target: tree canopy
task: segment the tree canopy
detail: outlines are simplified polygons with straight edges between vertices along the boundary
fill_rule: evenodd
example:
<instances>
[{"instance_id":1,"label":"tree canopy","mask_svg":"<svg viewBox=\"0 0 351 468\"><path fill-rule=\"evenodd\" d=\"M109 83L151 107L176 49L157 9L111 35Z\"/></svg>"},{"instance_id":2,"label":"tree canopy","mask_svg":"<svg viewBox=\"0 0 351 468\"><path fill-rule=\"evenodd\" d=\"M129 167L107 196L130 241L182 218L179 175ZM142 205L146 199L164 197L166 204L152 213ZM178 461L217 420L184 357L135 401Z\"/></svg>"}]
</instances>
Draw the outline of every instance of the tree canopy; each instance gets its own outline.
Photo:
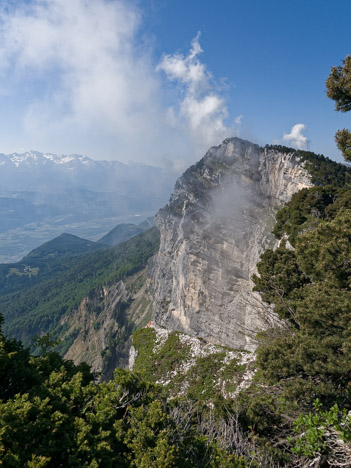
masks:
<instances>
[{"instance_id":1,"label":"tree canopy","mask_svg":"<svg viewBox=\"0 0 351 468\"><path fill-rule=\"evenodd\" d=\"M347 112L351 110L351 56L347 55L343 62L343 66L336 66L332 67L331 72L326 82L327 96L335 101L336 111ZM351 161L351 132L345 128L336 132L335 139L338 147L342 152L346 161Z\"/></svg>"},{"instance_id":2,"label":"tree canopy","mask_svg":"<svg viewBox=\"0 0 351 468\"><path fill-rule=\"evenodd\" d=\"M110 382L95 384L87 364L75 365L70 361L64 360L50 347L54 344L49 337L41 337L37 342L42 348L42 356L32 357L19 341L5 337L0 326L0 466L18 468L27 467L133 467L148 468L185 467L223 467L244 468L255 465L251 461L232 452L225 452L216 441L197 430L194 414L174 400L169 402L161 388L148 382L141 376L118 368Z\"/></svg>"}]
</instances>

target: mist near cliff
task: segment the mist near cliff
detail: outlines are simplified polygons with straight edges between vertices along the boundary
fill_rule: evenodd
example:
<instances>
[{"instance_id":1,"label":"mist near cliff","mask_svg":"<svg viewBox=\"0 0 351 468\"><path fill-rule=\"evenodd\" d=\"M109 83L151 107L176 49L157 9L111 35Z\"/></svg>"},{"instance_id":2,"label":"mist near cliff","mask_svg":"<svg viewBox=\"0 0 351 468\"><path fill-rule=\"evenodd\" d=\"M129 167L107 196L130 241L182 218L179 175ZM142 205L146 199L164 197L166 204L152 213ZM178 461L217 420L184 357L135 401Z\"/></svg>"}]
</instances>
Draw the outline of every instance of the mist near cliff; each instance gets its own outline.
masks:
<instances>
[{"instance_id":1,"label":"mist near cliff","mask_svg":"<svg viewBox=\"0 0 351 468\"><path fill-rule=\"evenodd\" d=\"M61 156L31 152L22 154L0 155L0 263L18 261L33 248L66 232L91 240L97 240L117 225L125 222L137 224L154 215L168 200L174 185L176 174L159 167L142 164L125 164L120 162L96 161L79 155Z\"/></svg>"}]
</instances>

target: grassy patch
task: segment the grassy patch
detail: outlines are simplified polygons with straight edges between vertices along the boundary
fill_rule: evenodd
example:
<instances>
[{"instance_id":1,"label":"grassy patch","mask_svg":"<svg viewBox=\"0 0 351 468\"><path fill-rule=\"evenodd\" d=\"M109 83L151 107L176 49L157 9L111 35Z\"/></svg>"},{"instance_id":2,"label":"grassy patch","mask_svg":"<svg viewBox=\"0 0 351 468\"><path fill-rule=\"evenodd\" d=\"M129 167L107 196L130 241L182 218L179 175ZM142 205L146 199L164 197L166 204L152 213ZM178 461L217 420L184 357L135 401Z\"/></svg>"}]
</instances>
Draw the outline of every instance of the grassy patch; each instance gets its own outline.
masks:
<instances>
[{"instance_id":1,"label":"grassy patch","mask_svg":"<svg viewBox=\"0 0 351 468\"><path fill-rule=\"evenodd\" d=\"M187 380L189 385L188 390L188 394L191 398L199 400L210 400L218 394L220 390L218 384L221 375L221 371L226 353L224 352L220 352L218 353L212 354L205 357L198 358L194 366L191 367L187 374Z\"/></svg>"},{"instance_id":2,"label":"grassy patch","mask_svg":"<svg viewBox=\"0 0 351 468\"><path fill-rule=\"evenodd\" d=\"M133 334L133 345L137 352L137 357L136 357L134 370L139 373L150 378L154 381L153 374L153 362L154 356L153 349L155 345L156 341L156 333L154 329L150 328L145 328L137 331Z\"/></svg>"},{"instance_id":3,"label":"grassy patch","mask_svg":"<svg viewBox=\"0 0 351 468\"><path fill-rule=\"evenodd\" d=\"M170 333L168 338L164 344L155 354L155 366L158 377L168 374L168 373L177 369L177 367L189 358L190 350L190 346L182 343L179 338L179 332L174 331Z\"/></svg>"}]
</instances>

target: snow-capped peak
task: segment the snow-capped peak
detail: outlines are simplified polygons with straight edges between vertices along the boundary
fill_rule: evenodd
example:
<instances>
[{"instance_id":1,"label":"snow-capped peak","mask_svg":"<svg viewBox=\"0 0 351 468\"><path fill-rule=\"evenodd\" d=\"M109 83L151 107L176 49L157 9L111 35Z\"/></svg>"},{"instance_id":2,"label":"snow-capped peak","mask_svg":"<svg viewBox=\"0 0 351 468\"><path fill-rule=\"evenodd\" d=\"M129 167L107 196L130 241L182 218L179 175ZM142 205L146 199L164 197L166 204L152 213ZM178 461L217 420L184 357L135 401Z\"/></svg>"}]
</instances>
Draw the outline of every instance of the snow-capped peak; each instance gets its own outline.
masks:
<instances>
[{"instance_id":1,"label":"snow-capped peak","mask_svg":"<svg viewBox=\"0 0 351 468\"><path fill-rule=\"evenodd\" d=\"M1 165L5 165L7 163L11 163L16 167L20 167L23 165L29 166L36 165L55 164L63 166L66 165L78 164L76 165L82 164L86 166L92 166L99 163L99 161L95 161L88 157L74 154L70 155L58 155L50 153L45 153L45 154L35 151L29 151L21 154L17 153L7 154L8 155L2 154L0 155Z\"/></svg>"}]
</instances>

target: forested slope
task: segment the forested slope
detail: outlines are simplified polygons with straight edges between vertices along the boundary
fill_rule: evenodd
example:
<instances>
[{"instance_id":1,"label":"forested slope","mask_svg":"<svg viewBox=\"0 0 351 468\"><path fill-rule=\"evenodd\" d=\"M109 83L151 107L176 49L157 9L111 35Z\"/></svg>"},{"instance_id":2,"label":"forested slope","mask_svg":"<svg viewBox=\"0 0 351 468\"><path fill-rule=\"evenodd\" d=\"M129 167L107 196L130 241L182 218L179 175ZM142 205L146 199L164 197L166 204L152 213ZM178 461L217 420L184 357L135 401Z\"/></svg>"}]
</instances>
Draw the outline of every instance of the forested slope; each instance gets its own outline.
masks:
<instances>
[{"instance_id":1,"label":"forested slope","mask_svg":"<svg viewBox=\"0 0 351 468\"><path fill-rule=\"evenodd\" d=\"M0 277L0 311L5 317L4 331L11 336L22 340L27 347L35 335L50 332L59 336L65 331L60 321L65 314L69 314L78 307L83 298L99 288L110 285L128 277L145 268L148 261L158 248L159 236L158 231L154 228L118 246L78 255L57 257L34 255L26 257L22 263L1 266Z\"/></svg>"}]
</instances>

